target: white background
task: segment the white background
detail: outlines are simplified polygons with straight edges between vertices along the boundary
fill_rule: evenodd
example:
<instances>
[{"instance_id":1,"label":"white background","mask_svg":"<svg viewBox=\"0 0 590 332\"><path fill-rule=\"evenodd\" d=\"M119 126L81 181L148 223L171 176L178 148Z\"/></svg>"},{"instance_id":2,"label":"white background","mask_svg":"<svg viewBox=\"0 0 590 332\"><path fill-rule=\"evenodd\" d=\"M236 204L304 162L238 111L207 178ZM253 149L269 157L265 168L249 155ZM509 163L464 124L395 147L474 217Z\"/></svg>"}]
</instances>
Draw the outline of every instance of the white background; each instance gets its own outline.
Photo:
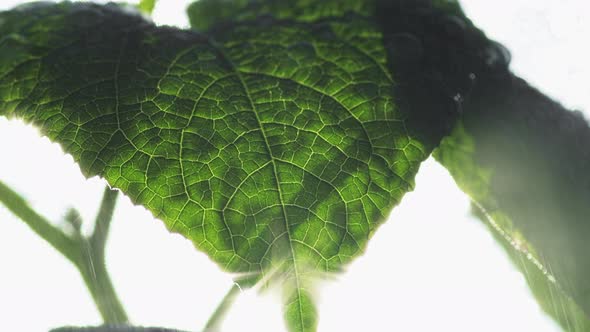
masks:
<instances>
[{"instance_id":1,"label":"white background","mask_svg":"<svg viewBox=\"0 0 590 332\"><path fill-rule=\"evenodd\" d=\"M406 196L371 241L365 255L349 266L347 272L324 284L321 290L319 331L534 331L539 332L560 330L554 322L543 314L530 293L522 275L512 267L506 255L483 226L468 216L469 201L456 187L447 172L432 160L427 160L418 175L416 190ZM179 236L170 234L142 208L134 206L123 197L118 204L107 249L107 260L117 290L133 322L140 325L156 325L193 330L200 329L232 283L230 276L222 272L203 254L195 250L190 242ZM512 69L532 83L570 108L590 110L588 79L590 75L590 27L582 14L590 12L590 4L584 0L541 1L521 0L463 0L463 5L468 15L491 37L505 44L513 55ZM0 330L42 332L56 326L99 324L101 320L75 268L5 209L0 206ZM35 209L58 224L68 206L81 210L88 232L104 188L100 179L85 180L71 158L30 127L0 118L0 180L12 186L27 198ZM284 329L278 296L273 293L244 292L230 312L222 331L280 331ZM184 26L188 24L182 10L188 1L160 0L154 15L155 22ZM1 0L0 9L10 8L21 1Z\"/></svg>"}]
</instances>

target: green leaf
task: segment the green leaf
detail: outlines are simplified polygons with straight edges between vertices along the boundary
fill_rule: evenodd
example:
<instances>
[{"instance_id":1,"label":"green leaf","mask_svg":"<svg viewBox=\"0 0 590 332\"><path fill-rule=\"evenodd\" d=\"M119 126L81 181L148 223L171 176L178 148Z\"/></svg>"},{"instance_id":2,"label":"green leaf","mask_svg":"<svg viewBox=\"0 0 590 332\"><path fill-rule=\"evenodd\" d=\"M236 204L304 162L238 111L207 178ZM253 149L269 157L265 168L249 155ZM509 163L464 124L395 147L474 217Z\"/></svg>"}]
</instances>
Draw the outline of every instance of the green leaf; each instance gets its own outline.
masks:
<instances>
[{"instance_id":1,"label":"green leaf","mask_svg":"<svg viewBox=\"0 0 590 332\"><path fill-rule=\"evenodd\" d=\"M363 0L359 1L351 0L324 0L320 1L314 0L197 0L190 5L187 10L192 28L200 30L206 30L217 24L226 21L242 21L253 20L263 16L269 15L277 19L286 20L295 20L301 22L316 22L323 19L330 19L347 17L351 18L353 14L367 17L374 17L379 14L391 15L394 20L398 14L407 15L411 12L434 13L438 16L445 14L455 15L466 19L457 0Z\"/></svg>"},{"instance_id":2,"label":"green leaf","mask_svg":"<svg viewBox=\"0 0 590 332\"><path fill-rule=\"evenodd\" d=\"M511 238L500 229L497 228L497 224L480 208L476 205L472 203L472 211L474 216L483 222L506 252L510 258L515 267L521 271L532 292L541 308L561 325L565 331L586 331L590 330L590 321L586 315L574 301L561 290L558 284L543 271L543 267L533 258L531 254L516 247L511 242Z\"/></svg>"},{"instance_id":3,"label":"green leaf","mask_svg":"<svg viewBox=\"0 0 590 332\"><path fill-rule=\"evenodd\" d=\"M570 112L507 72L498 72L494 76L482 79L485 84L476 85L464 106L465 112L463 118L450 137L444 139L435 154L436 158L447 167L459 185L489 215L494 227L519 253L511 256L524 255L530 262L519 264L528 271L527 277L543 308L552 315L569 331L586 331L590 312L590 259L588 259L590 231L588 220L590 213L590 178L588 178L590 130L586 121L579 113ZM547 300L547 292L551 295L556 289L563 293ZM543 285L539 280L541 275L552 283Z\"/></svg>"},{"instance_id":4,"label":"green leaf","mask_svg":"<svg viewBox=\"0 0 590 332\"><path fill-rule=\"evenodd\" d=\"M285 317L291 331L316 331L317 313L313 300L315 279L340 270L363 251L371 235L408 190L421 163L453 125L460 109L455 97L470 88L469 74L489 68L489 40L466 19L454 1L260 1L249 4L240 0L218 2L201 1L190 8L194 27L208 28L207 34L157 26L114 5L102 6L76 3L30 5L0 14L0 115L19 118L38 126L42 132L72 155L87 176L99 175L160 218L170 230L182 234L238 279L280 281L285 293Z\"/></svg>"},{"instance_id":5,"label":"green leaf","mask_svg":"<svg viewBox=\"0 0 590 332\"><path fill-rule=\"evenodd\" d=\"M306 289L298 289L290 295L285 306L285 321L290 328L295 331L315 331L317 327L317 311L311 294Z\"/></svg>"},{"instance_id":6,"label":"green leaf","mask_svg":"<svg viewBox=\"0 0 590 332\"><path fill-rule=\"evenodd\" d=\"M139 10L149 15L152 13L155 7L157 0L141 0L137 7L138 7Z\"/></svg>"},{"instance_id":7,"label":"green leaf","mask_svg":"<svg viewBox=\"0 0 590 332\"><path fill-rule=\"evenodd\" d=\"M187 10L192 27L201 30L206 30L217 24L226 21L241 21L254 20L261 16L268 15L281 20L295 20L308 23L327 18L341 18L347 14L355 14L367 17L373 15L377 1L329 0L318 1L312 0L289 0L285 1L273 0L254 1L250 0L199 0L191 4Z\"/></svg>"},{"instance_id":8,"label":"green leaf","mask_svg":"<svg viewBox=\"0 0 590 332\"><path fill-rule=\"evenodd\" d=\"M124 12L114 5L67 4L34 4L0 14L0 114L35 124L42 132L72 155L87 176L99 175L160 218L170 230L184 235L228 272L282 280L286 291L286 319L293 331L314 331L318 320L310 295L314 280L325 273L338 271L365 248L368 238L410 188L420 162L428 156L431 147L409 135L393 96L393 80L386 66L386 55L377 26L360 17L351 24L340 21L320 25L274 20L227 26L217 32L214 39L202 34L168 28L157 28L139 16Z\"/></svg>"}]
</instances>

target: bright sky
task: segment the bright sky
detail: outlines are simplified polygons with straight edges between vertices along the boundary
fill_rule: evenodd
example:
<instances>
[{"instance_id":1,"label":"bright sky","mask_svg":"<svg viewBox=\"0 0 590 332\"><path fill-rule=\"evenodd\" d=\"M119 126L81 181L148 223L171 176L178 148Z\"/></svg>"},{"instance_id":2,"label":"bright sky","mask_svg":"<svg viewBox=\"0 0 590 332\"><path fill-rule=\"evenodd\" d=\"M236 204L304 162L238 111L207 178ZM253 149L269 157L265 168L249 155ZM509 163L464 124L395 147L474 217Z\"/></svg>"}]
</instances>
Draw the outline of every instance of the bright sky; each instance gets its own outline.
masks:
<instances>
[{"instance_id":1,"label":"bright sky","mask_svg":"<svg viewBox=\"0 0 590 332\"><path fill-rule=\"evenodd\" d=\"M374 236L365 255L349 266L347 272L326 283L321 290L319 331L474 331L539 332L560 331L556 324L543 314L530 293L522 275L512 267L507 257L484 227L468 216L469 201L457 188L446 171L432 160L428 160L418 174L416 191L406 195L402 203ZM107 262L119 294L133 322L140 325L158 325L195 331L201 327L231 285L231 279L182 237L170 234L141 207L133 206L127 198L121 198L116 212L108 245ZM492 37L505 44L512 52L515 71L569 107L590 110L587 79L590 75L590 51L579 38L590 35L590 26L581 15L590 11L590 4L581 0L544 1L516 0L464 0L464 6L469 16ZM5 209L0 206L0 325L3 330L42 332L57 326L99 324L100 318L76 270L65 260ZM76 207L87 221L93 220L104 184L98 179L85 180L71 158L30 127L0 118L0 180L14 187L27 198L34 207L49 219L58 222L68 207ZM283 331L282 314L277 295L244 292L229 313L222 331ZM187 24L182 12L188 1L161 0L154 14L156 22L183 26ZM0 9L8 8L23 1L1 0Z\"/></svg>"}]
</instances>

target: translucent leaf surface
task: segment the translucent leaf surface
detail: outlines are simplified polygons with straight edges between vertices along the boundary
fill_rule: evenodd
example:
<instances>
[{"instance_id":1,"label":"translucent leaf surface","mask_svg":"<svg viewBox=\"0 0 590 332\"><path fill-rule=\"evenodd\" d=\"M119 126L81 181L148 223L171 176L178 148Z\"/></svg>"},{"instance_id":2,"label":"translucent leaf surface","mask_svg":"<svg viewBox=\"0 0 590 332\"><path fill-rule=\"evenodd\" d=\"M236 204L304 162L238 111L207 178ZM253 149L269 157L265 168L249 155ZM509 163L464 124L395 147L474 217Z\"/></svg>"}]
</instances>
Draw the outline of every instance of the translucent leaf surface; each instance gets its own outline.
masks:
<instances>
[{"instance_id":1,"label":"translucent leaf surface","mask_svg":"<svg viewBox=\"0 0 590 332\"><path fill-rule=\"evenodd\" d=\"M313 300L315 280L326 273L339 271L364 249L372 233L412 186L418 167L449 130L461 108L456 97L471 87L471 73L488 70L491 58L499 58L483 34L464 18L454 1L288 1L246 2L239 1L203 2L190 8L194 26L207 32L185 31L154 25L143 18L114 5L70 4L33 4L0 14L0 115L21 118L33 124L72 155L87 176L98 175L155 214L172 231L181 233L237 279L281 281L285 291L285 317L291 331L315 331L318 316Z\"/></svg>"},{"instance_id":2,"label":"translucent leaf surface","mask_svg":"<svg viewBox=\"0 0 590 332\"><path fill-rule=\"evenodd\" d=\"M3 115L22 118L38 126L52 140L60 143L76 159L87 176L99 175L160 218L172 231L181 233L229 272L262 276L268 274L285 281L287 320L294 331L314 331L317 319L311 298L313 280L322 273L336 271L362 251L371 233L410 187L419 164L429 153L421 142L409 136L392 96L393 82L385 62L386 55L376 26L361 21L355 26L355 36L343 25L321 26L269 21L227 27L218 35L223 45L202 34L158 27L113 5L67 4L35 4L0 14L2 42L0 46L0 108ZM352 45L350 39L361 33L363 44Z\"/></svg>"}]
</instances>

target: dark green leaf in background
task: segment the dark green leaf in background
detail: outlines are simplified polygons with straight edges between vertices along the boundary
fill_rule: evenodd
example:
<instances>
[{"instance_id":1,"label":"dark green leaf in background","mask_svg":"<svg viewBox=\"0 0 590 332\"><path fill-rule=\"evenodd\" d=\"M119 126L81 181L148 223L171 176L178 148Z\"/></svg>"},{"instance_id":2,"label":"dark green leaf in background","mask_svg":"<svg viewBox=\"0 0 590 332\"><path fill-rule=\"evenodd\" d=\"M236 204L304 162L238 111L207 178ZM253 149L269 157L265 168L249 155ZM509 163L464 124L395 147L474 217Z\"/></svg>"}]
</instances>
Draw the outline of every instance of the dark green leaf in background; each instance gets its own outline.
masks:
<instances>
[{"instance_id":1,"label":"dark green leaf in background","mask_svg":"<svg viewBox=\"0 0 590 332\"><path fill-rule=\"evenodd\" d=\"M567 111L560 105L544 96L523 81L506 72L489 79L492 85L482 84L477 86L466 105L466 112L451 136L444 139L435 153L437 160L447 167L457 182L487 214L504 247L511 246L507 251L522 271L543 309L550 314L568 331L587 331L590 324L588 317L590 310L590 262L588 258L590 233L590 182L587 177L590 166L590 128L581 114Z\"/></svg>"}]
</instances>

